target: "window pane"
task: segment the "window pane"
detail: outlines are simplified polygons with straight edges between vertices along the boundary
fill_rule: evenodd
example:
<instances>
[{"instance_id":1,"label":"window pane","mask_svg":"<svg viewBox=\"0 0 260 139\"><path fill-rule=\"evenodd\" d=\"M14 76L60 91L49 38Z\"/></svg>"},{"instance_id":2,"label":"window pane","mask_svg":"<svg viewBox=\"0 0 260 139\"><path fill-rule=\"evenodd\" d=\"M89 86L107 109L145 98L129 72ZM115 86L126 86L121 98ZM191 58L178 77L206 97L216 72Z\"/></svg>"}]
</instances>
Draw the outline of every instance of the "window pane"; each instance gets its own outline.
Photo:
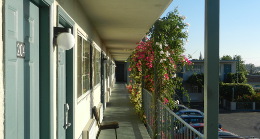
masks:
<instances>
[{"instance_id":1,"label":"window pane","mask_svg":"<svg viewBox=\"0 0 260 139\"><path fill-rule=\"evenodd\" d=\"M90 43L88 41L84 40L83 43L84 43L84 47L83 58L84 58L83 62L84 64L84 68L83 72L85 77L85 89L88 90L90 89Z\"/></svg>"},{"instance_id":2,"label":"window pane","mask_svg":"<svg viewBox=\"0 0 260 139\"><path fill-rule=\"evenodd\" d=\"M77 97L79 97L83 94L87 92L90 88L90 43L84 39L79 35L78 36L78 46L77 53L78 73L77 72L78 80L78 88Z\"/></svg>"},{"instance_id":3,"label":"window pane","mask_svg":"<svg viewBox=\"0 0 260 139\"><path fill-rule=\"evenodd\" d=\"M94 66L94 85L97 85L100 81L100 77L101 79L100 74L101 63L100 59L101 61L100 57L101 55L99 51L95 49L94 50L94 63L95 61Z\"/></svg>"},{"instance_id":4,"label":"window pane","mask_svg":"<svg viewBox=\"0 0 260 139\"><path fill-rule=\"evenodd\" d=\"M86 80L87 82L86 76L82 76L82 86L83 84L82 89L82 93L86 93L87 92L86 85L87 85Z\"/></svg>"}]
</instances>

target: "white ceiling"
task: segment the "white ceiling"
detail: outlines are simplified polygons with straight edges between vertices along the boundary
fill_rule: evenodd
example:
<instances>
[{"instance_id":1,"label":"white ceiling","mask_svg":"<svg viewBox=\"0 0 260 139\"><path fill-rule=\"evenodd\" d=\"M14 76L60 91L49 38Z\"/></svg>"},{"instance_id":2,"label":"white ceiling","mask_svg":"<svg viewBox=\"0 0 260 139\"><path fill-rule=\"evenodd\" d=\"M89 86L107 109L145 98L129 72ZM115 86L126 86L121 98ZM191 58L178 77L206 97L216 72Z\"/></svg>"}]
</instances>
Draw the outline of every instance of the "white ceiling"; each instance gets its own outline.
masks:
<instances>
[{"instance_id":1,"label":"white ceiling","mask_svg":"<svg viewBox=\"0 0 260 139\"><path fill-rule=\"evenodd\" d=\"M132 51L136 47L136 43L140 41L145 35L145 34L153 24L161 15L173 0L79 0L83 7L91 22L100 36L103 42L106 46L108 50L116 61L124 61L128 58Z\"/></svg>"}]
</instances>

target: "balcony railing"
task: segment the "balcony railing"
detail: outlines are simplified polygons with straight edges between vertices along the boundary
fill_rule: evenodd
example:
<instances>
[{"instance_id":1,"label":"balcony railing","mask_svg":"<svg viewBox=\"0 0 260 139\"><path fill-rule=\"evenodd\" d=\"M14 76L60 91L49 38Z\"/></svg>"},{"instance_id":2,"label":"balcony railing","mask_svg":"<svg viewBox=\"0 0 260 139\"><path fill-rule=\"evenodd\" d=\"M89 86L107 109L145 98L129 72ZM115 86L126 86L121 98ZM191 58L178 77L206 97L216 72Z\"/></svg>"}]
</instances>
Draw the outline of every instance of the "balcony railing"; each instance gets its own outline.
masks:
<instances>
[{"instance_id":1,"label":"balcony railing","mask_svg":"<svg viewBox=\"0 0 260 139\"><path fill-rule=\"evenodd\" d=\"M171 110L168 107L158 100L156 104L157 105L156 116L155 113L155 107L152 102L153 101L152 94L146 90L144 88L143 90L143 102L144 112L146 117L146 121L147 129L149 134L152 138L163 139L201 139L203 138L203 134L198 131L191 126L182 119Z\"/></svg>"}]
</instances>

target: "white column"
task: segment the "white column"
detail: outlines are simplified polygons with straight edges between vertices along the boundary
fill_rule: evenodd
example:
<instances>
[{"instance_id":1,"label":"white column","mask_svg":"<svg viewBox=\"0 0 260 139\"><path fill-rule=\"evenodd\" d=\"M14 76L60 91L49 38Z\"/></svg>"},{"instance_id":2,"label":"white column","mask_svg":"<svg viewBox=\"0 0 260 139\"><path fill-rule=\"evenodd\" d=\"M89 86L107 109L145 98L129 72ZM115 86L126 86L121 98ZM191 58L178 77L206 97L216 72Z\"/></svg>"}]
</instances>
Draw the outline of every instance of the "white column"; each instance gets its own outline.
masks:
<instances>
[{"instance_id":1,"label":"white column","mask_svg":"<svg viewBox=\"0 0 260 139\"><path fill-rule=\"evenodd\" d=\"M204 128L204 138L207 139L218 139L218 124L219 102L219 13L220 1L218 0L205 0L205 47L204 45L205 52L204 69L205 73L204 82L204 110L205 114L204 123L205 127Z\"/></svg>"},{"instance_id":2,"label":"white column","mask_svg":"<svg viewBox=\"0 0 260 139\"><path fill-rule=\"evenodd\" d=\"M3 61L4 54L3 51L4 53L3 47L4 49L3 44L2 36L3 32L1 27L0 30L0 47L1 45L0 50L0 62L1 60L0 65L0 138L4 138L4 113L5 109L4 104L4 93L5 95L4 88L4 77L3 72L4 66L2 61ZM0 21L4 20L3 19L2 12L2 9L0 12ZM2 6L4 2L2 1L1 0L0 8L1 10L2 8ZM2 27L2 23L4 22L0 22L0 26Z\"/></svg>"}]
</instances>

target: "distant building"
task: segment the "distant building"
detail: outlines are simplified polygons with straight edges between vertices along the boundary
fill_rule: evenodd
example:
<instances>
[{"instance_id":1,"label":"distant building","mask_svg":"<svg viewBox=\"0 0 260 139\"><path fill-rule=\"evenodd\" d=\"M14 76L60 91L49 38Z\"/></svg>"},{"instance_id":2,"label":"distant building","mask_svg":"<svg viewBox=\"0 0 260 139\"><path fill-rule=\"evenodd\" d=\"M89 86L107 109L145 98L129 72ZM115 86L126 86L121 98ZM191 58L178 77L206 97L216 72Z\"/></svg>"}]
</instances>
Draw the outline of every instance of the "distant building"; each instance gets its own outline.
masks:
<instances>
[{"instance_id":1,"label":"distant building","mask_svg":"<svg viewBox=\"0 0 260 139\"><path fill-rule=\"evenodd\" d=\"M185 89L187 90L190 97L190 101L193 102L203 102L204 100L204 96L203 89L199 89L199 87L197 86L192 85L186 82L190 76L194 74L195 73L199 74L204 73L204 60L191 60L192 64L193 62L193 67L190 69L185 69L185 67L183 71L180 75L182 76L184 84ZM236 60L220 60L219 65L219 77L220 81L224 81L228 73L235 73L237 72L236 67ZM187 102L187 98L185 97L183 97L183 102Z\"/></svg>"},{"instance_id":2,"label":"distant building","mask_svg":"<svg viewBox=\"0 0 260 139\"><path fill-rule=\"evenodd\" d=\"M247 78L247 83L251 85L253 85L251 86L255 89L260 89L260 75L250 75L246 76Z\"/></svg>"}]
</instances>

